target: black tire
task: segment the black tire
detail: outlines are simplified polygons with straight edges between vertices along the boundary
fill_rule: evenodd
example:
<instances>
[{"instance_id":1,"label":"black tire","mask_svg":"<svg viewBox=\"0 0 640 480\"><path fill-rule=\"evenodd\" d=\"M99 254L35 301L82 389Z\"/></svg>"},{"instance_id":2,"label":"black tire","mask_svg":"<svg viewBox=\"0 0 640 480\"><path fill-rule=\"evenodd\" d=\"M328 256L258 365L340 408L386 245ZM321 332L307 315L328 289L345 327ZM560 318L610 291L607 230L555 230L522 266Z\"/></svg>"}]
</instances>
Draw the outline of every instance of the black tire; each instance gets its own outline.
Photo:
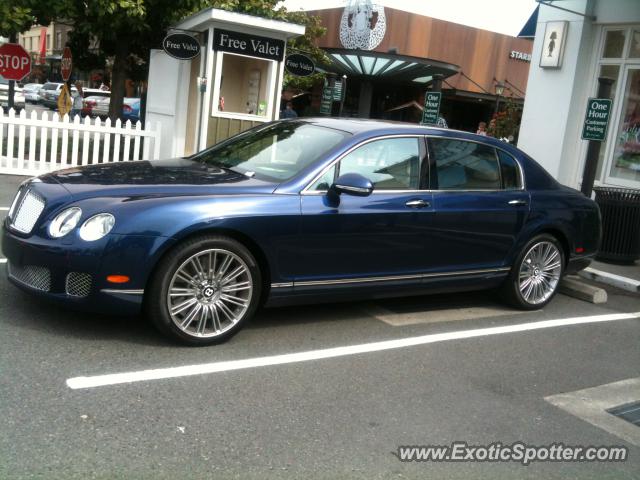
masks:
<instances>
[{"instance_id":1,"label":"black tire","mask_svg":"<svg viewBox=\"0 0 640 480\"><path fill-rule=\"evenodd\" d=\"M526 310L534 310L541 309L551 301L557 292L560 281L564 272L565 260L565 254L562 246L558 240L553 236L548 234L543 234L533 237L523 248L513 265L508 277L502 285L500 292L504 299L511 305L519 309ZM528 263L524 265L528 255L537 246L544 249L548 245L552 245L557 252L559 262L559 266L553 270L553 279L557 273L558 278L553 283L546 277L544 277L552 288L545 292L538 301L532 301L526 297L529 285L527 285L522 292L521 275L522 270L538 272L540 268L537 270ZM547 266L554 266L556 262L555 258ZM535 275L536 281L541 276ZM547 288L545 283L543 288ZM539 275L545 275L545 272ZM526 274L524 278L526 282ZM532 295L532 299L536 296Z\"/></svg>"},{"instance_id":2,"label":"black tire","mask_svg":"<svg viewBox=\"0 0 640 480\"><path fill-rule=\"evenodd\" d=\"M172 339L184 344L195 346L212 345L226 341L239 331L253 315L260 301L262 282L260 269L252 254L244 245L233 239L225 236L208 235L187 240L173 248L159 263L147 287L145 297L145 314L160 332ZM243 276L244 282L251 285L250 297L247 301L248 305L235 323L229 322L228 328L221 329L219 334L212 333L207 336L201 336L195 332L190 332L182 328L177 324L177 320L171 313L169 307L169 292L178 270L184 267L186 262L196 255L204 255L210 251L220 252L230 252L233 261L237 261L239 266L245 266L247 271ZM214 318L211 318L211 329L215 330ZM198 289L202 298L205 285ZM216 285L216 291L223 291L223 287ZM205 316L205 328L208 324L209 319ZM218 326L222 321L218 320Z\"/></svg>"}]
</instances>

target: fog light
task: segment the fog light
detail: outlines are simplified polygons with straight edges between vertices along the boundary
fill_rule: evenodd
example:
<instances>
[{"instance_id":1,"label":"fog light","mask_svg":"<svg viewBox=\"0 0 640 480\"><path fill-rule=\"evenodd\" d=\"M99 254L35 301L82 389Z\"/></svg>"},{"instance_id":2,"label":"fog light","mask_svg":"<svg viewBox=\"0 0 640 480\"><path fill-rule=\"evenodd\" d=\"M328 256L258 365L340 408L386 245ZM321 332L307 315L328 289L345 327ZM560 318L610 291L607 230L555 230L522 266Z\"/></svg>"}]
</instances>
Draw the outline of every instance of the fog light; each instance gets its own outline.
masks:
<instances>
[{"instance_id":1,"label":"fog light","mask_svg":"<svg viewBox=\"0 0 640 480\"><path fill-rule=\"evenodd\" d=\"M120 284L129 282L130 278L128 276L124 275L110 275L106 278L108 282L113 283Z\"/></svg>"}]
</instances>

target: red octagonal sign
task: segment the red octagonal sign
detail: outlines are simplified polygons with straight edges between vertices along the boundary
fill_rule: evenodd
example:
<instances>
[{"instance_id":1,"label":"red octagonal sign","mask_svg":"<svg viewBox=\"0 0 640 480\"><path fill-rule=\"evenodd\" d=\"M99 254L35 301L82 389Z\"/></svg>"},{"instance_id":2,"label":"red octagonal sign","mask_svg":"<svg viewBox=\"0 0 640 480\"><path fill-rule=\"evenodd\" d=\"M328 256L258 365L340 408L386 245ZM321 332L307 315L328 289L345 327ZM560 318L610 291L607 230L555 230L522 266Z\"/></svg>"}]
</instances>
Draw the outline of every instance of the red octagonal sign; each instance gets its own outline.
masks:
<instances>
[{"instance_id":1,"label":"red octagonal sign","mask_svg":"<svg viewBox=\"0 0 640 480\"><path fill-rule=\"evenodd\" d=\"M29 74L31 67L31 58L28 52L19 44L6 43L0 46L0 75L6 79L19 81Z\"/></svg>"},{"instance_id":2,"label":"red octagonal sign","mask_svg":"<svg viewBox=\"0 0 640 480\"><path fill-rule=\"evenodd\" d=\"M71 75L72 69L72 55L71 51L69 47L65 47L62 55L61 62L61 74L64 81L68 81Z\"/></svg>"}]
</instances>

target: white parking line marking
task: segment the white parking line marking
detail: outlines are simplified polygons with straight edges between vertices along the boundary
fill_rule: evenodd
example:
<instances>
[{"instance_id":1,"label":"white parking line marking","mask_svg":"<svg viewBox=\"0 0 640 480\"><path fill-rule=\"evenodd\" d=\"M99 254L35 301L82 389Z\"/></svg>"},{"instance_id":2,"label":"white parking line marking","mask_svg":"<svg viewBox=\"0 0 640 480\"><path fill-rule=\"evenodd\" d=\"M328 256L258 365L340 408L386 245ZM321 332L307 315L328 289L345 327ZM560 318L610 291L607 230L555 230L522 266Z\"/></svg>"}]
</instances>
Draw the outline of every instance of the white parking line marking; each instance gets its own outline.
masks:
<instances>
[{"instance_id":1,"label":"white parking line marking","mask_svg":"<svg viewBox=\"0 0 640 480\"><path fill-rule=\"evenodd\" d=\"M0 258L0 264L7 263L7 259L6 258L2 258L1 260Z\"/></svg>"},{"instance_id":2,"label":"white parking line marking","mask_svg":"<svg viewBox=\"0 0 640 480\"><path fill-rule=\"evenodd\" d=\"M9 207L0 207L0 211L7 211L11 208Z\"/></svg>"},{"instance_id":3,"label":"white parking line marking","mask_svg":"<svg viewBox=\"0 0 640 480\"><path fill-rule=\"evenodd\" d=\"M609 314L542 321L495 327L458 331L363 344L262 357L184 366L83 377L67 378L66 385L72 389L81 389L120 384L224 372L250 368L288 364L374 352L447 341L559 327L573 325L624 320L640 318L640 312Z\"/></svg>"}]
</instances>

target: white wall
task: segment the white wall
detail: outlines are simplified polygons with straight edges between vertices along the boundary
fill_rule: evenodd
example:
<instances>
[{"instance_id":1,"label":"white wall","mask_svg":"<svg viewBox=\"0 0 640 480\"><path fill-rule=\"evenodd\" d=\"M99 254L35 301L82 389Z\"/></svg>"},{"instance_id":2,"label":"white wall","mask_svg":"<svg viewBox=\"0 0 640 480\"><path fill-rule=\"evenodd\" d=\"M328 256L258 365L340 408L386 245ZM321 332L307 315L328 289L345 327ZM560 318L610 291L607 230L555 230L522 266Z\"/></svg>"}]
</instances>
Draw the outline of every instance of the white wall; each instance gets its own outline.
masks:
<instances>
[{"instance_id":1,"label":"white wall","mask_svg":"<svg viewBox=\"0 0 640 480\"><path fill-rule=\"evenodd\" d=\"M584 114L583 101L588 83L586 79L591 58L591 51L593 26L590 19L540 4L540 9L527 86L527 92L520 131L518 146L541 164L550 173L561 182L568 184L573 183L574 179L571 175L581 142L578 117ZM539 68L539 64L546 22L564 20L569 22L565 39L563 63L560 69ZM587 14L593 0L566 0L560 6Z\"/></svg>"},{"instance_id":2,"label":"white wall","mask_svg":"<svg viewBox=\"0 0 640 480\"><path fill-rule=\"evenodd\" d=\"M580 137L588 97L594 96L595 56L596 43L603 25L640 23L640 0L566 0L555 4L564 8L595 16L594 20L541 4L532 55L518 146L534 158L562 183L577 187L581 179L585 153L585 142ZM541 69L539 63L546 21L569 20L568 34L565 45L563 65L560 69Z\"/></svg>"},{"instance_id":3,"label":"white wall","mask_svg":"<svg viewBox=\"0 0 640 480\"><path fill-rule=\"evenodd\" d=\"M160 158L169 158L184 155L186 131L190 70L190 62L174 59L161 50L151 50L146 110L146 121L150 126L159 121L161 125L160 142Z\"/></svg>"}]
</instances>

